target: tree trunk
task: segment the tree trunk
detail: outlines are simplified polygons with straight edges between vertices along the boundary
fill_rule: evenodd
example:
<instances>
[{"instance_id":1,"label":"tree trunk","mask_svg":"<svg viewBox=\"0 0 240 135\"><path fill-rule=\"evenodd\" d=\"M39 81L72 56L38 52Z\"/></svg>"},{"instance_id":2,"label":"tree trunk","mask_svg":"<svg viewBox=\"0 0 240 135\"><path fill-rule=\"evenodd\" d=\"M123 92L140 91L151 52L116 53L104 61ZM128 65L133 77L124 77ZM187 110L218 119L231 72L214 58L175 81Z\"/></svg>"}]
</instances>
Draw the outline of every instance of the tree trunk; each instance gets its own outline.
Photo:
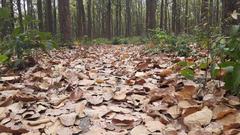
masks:
<instances>
[{"instance_id":1,"label":"tree trunk","mask_svg":"<svg viewBox=\"0 0 240 135\"><path fill-rule=\"evenodd\" d=\"M208 30L209 23L208 22L208 10L209 12L208 7L208 0L202 0L201 11L201 22L200 26L201 26L203 30Z\"/></svg>"},{"instance_id":2,"label":"tree trunk","mask_svg":"<svg viewBox=\"0 0 240 135\"><path fill-rule=\"evenodd\" d=\"M156 26L156 7L157 3L156 0L146 0L146 31L147 33L150 29L154 29Z\"/></svg>"},{"instance_id":3,"label":"tree trunk","mask_svg":"<svg viewBox=\"0 0 240 135\"><path fill-rule=\"evenodd\" d=\"M131 2L133 1L129 0L126 0L126 29L125 36L127 37L131 36Z\"/></svg>"},{"instance_id":4,"label":"tree trunk","mask_svg":"<svg viewBox=\"0 0 240 135\"><path fill-rule=\"evenodd\" d=\"M178 0L179 3L177 3L177 7L176 16L176 30L175 34L177 35L180 34L181 30L181 17L180 19L181 13L181 0Z\"/></svg>"},{"instance_id":5,"label":"tree trunk","mask_svg":"<svg viewBox=\"0 0 240 135\"><path fill-rule=\"evenodd\" d=\"M189 2L190 1L186 0L185 7L185 33L188 33L188 23L189 19L188 21L189 13Z\"/></svg>"},{"instance_id":6,"label":"tree trunk","mask_svg":"<svg viewBox=\"0 0 240 135\"><path fill-rule=\"evenodd\" d=\"M83 2L83 0L77 0L77 38L80 38L84 36L86 27L85 26L86 22L85 24L85 12Z\"/></svg>"},{"instance_id":7,"label":"tree trunk","mask_svg":"<svg viewBox=\"0 0 240 135\"><path fill-rule=\"evenodd\" d=\"M56 35L57 33L57 13L56 4L56 0L53 0L53 34Z\"/></svg>"},{"instance_id":8,"label":"tree trunk","mask_svg":"<svg viewBox=\"0 0 240 135\"><path fill-rule=\"evenodd\" d=\"M45 18L46 24L45 22L46 26L46 31L51 33L52 35L53 33L53 22L52 9L51 0L46 0L45 16Z\"/></svg>"},{"instance_id":9,"label":"tree trunk","mask_svg":"<svg viewBox=\"0 0 240 135\"><path fill-rule=\"evenodd\" d=\"M210 0L209 7L209 26L213 26L213 21L214 9L213 0Z\"/></svg>"},{"instance_id":10,"label":"tree trunk","mask_svg":"<svg viewBox=\"0 0 240 135\"><path fill-rule=\"evenodd\" d=\"M111 0L108 0L107 7L107 15L106 24L106 28L107 32L106 32L108 40L109 39L113 38L112 37L111 32Z\"/></svg>"},{"instance_id":11,"label":"tree trunk","mask_svg":"<svg viewBox=\"0 0 240 135\"><path fill-rule=\"evenodd\" d=\"M173 0L172 11L172 32L175 33L176 31L176 15L177 5L176 0Z\"/></svg>"},{"instance_id":12,"label":"tree trunk","mask_svg":"<svg viewBox=\"0 0 240 135\"><path fill-rule=\"evenodd\" d=\"M39 21L38 26L40 31L43 31L43 19L42 6L42 0L37 0L37 4L38 14L38 19Z\"/></svg>"},{"instance_id":13,"label":"tree trunk","mask_svg":"<svg viewBox=\"0 0 240 135\"><path fill-rule=\"evenodd\" d=\"M70 11L69 0L58 0L58 6L59 16L60 32L62 35L62 41L65 42L70 41L71 39L72 30L71 21L71 16Z\"/></svg>"},{"instance_id":14,"label":"tree trunk","mask_svg":"<svg viewBox=\"0 0 240 135\"><path fill-rule=\"evenodd\" d=\"M165 17L164 22L164 27L165 31L168 31L168 0L165 0L165 8L164 12L165 16L164 14Z\"/></svg>"},{"instance_id":15,"label":"tree trunk","mask_svg":"<svg viewBox=\"0 0 240 135\"><path fill-rule=\"evenodd\" d=\"M22 15L21 4L21 0L17 0L17 4L18 16L19 23L21 32L25 31L24 30L23 21Z\"/></svg>"},{"instance_id":16,"label":"tree trunk","mask_svg":"<svg viewBox=\"0 0 240 135\"><path fill-rule=\"evenodd\" d=\"M91 38L92 38L92 17L91 10L92 0L88 0L87 2L87 6L88 20L88 37Z\"/></svg>"},{"instance_id":17,"label":"tree trunk","mask_svg":"<svg viewBox=\"0 0 240 135\"><path fill-rule=\"evenodd\" d=\"M116 28L115 34L116 36L120 36L121 32L121 22L122 24L121 19L121 0L117 0L116 9L116 26L115 30Z\"/></svg>"},{"instance_id":18,"label":"tree trunk","mask_svg":"<svg viewBox=\"0 0 240 135\"><path fill-rule=\"evenodd\" d=\"M160 13L160 29L163 30L164 28L164 23L163 25L164 17L164 0L161 0L161 4Z\"/></svg>"}]
</instances>

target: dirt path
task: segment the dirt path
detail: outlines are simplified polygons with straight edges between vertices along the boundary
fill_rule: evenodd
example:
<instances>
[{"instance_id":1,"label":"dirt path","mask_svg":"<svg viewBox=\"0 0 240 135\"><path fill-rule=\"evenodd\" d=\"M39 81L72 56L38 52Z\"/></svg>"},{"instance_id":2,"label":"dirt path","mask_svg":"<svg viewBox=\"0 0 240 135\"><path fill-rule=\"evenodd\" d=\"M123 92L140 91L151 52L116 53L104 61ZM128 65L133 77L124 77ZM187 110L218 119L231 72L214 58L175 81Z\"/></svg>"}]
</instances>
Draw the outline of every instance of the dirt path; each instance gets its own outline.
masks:
<instances>
[{"instance_id":1,"label":"dirt path","mask_svg":"<svg viewBox=\"0 0 240 135\"><path fill-rule=\"evenodd\" d=\"M0 110L0 132L19 134L23 133L31 135L39 134L53 135L57 134L62 135L82 134L91 135L123 135L127 134L136 135L171 135L202 134L206 135L215 134L219 134L231 130L235 130L234 127L228 126L229 130L223 129L223 126L230 125L240 122L240 112L229 102L239 103L238 99L231 99L223 100L224 91L221 90L199 99L196 96L199 85L189 80L185 80L174 71L176 65L172 64L173 58L164 55L158 56L148 56L144 55L144 46L93 46L88 48L83 48L79 47L75 49L51 52L52 59L40 55L39 64L18 76L9 76L1 78L0 91L1 95Z\"/></svg>"}]
</instances>

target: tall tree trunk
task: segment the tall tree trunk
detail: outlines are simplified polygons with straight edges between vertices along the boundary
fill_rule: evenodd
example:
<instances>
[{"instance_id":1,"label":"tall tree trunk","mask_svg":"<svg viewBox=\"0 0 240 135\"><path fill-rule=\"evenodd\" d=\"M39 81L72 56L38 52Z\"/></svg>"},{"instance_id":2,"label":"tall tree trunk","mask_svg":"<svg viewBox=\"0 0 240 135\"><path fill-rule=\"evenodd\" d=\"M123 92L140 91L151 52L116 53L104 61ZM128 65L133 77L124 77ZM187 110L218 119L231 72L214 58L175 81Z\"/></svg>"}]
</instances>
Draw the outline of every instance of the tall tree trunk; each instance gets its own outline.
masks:
<instances>
[{"instance_id":1,"label":"tall tree trunk","mask_svg":"<svg viewBox=\"0 0 240 135\"><path fill-rule=\"evenodd\" d=\"M176 0L173 0L172 9L172 32L175 33L176 31L176 16L177 4Z\"/></svg>"},{"instance_id":2,"label":"tall tree trunk","mask_svg":"<svg viewBox=\"0 0 240 135\"><path fill-rule=\"evenodd\" d=\"M57 13L56 4L56 0L53 0L53 34L56 35L57 33Z\"/></svg>"},{"instance_id":3,"label":"tall tree trunk","mask_svg":"<svg viewBox=\"0 0 240 135\"><path fill-rule=\"evenodd\" d=\"M116 9L116 29L115 27L116 31L115 32L116 36L120 36L121 32L121 22L122 24L121 19L121 0L117 0Z\"/></svg>"},{"instance_id":4,"label":"tall tree trunk","mask_svg":"<svg viewBox=\"0 0 240 135\"><path fill-rule=\"evenodd\" d=\"M176 14L176 30L175 34L177 35L180 34L181 30L181 0L178 0L177 6L176 11L177 9Z\"/></svg>"},{"instance_id":5,"label":"tall tree trunk","mask_svg":"<svg viewBox=\"0 0 240 135\"><path fill-rule=\"evenodd\" d=\"M129 0L126 0L126 29L125 36L127 37L131 36L131 2L133 1Z\"/></svg>"},{"instance_id":6,"label":"tall tree trunk","mask_svg":"<svg viewBox=\"0 0 240 135\"><path fill-rule=\"evenodd\" d=\"M46 31L51 33L52 35L53 33L53 23L52 8L52 4L51 0L46 0L45 16L46 26Z\"/></svg>"},{"instance_id":7,"label":"tall tree trunk","mask_svg":"<svg viewBox=\"0 0 240 135\"><path fill-rule=\"evenodd\" d=\"M188 21L189 15L189 2L190 1L186 0L185 7L185 32L188 33L188 25L189 19Z\"/></svg>"},{"instance_id":8,"label":"tall tree trunk","mask_svg":"<svg viewBox=\"0 0 240 135\"><path fill-rule=\"evenodd\" d=\"M25 31L24 30L23 21L22 15L21 4L21 0L17 0L17 4L18 16L19 23L21 32Z\"/></svg>"},{"instance_id":9,"label":"tall tree trunk","mask_svg":"<svg viewBox=\"0 0 240 135\"><path fill-rule=\"evenodd\" d=\"M164 22L164 27L165 31L168 31L168 0L165 0L165 7L164 12L165 16L164 14L165 17Z\"/></svg>"},{"instance_id":10,"label":"tall tree trunk","mask_svg":"<svg viewBox=\"0 0 240 135\"><path fill-rule=\"evenodd\" d=\"M14 24L15 20L14 15L14 5L13 0L9 0L9 5L11 17L10 28L10 32L12 32L14 28Z\"/></svg>"},{"instance_id":11,"label":"tall tree trunk","mask_svg":"<svg viewBox=\"0 0 240 135\"><path fill-rule=\"evenodd\" d=\"M85 11L84 9L83 0L77 0L77 38L79 38L83 37L85 33L85 28L86 30L85 26L86 22L85 24Z\"/></svg>"},{"instance_id":12,"label":"tall tree trunk","mask_svg":"<svg viewBox=\"0 0 240 135\"><path fill-rule=\"evenodd\" d=\"M154 29L156 26L156 7L157 3L156 0L146 0L146 32L150 31L148 30L150 29Z\"/></svg>"},{"instance_id":13,"label":"tall tree trunk","mask_svg":"<svg viewBox=\"0 0 240 135\"><path fill-rule=\"evenodd\" d=\"M219 18L220 8L220 2L219 1L221 0L216 0L216 21L215 22L216 26L219 26L219 23L220 19L219 20L220 16Z\"/></svg>"},{"instance_id":14,"label":"tall tree trunk","mask_svg":"<svg viewBox=\"0 0 240 135\"><path fill-rule=\"evenodd\" d=\"M201 26L203 30L208 30L209 23L208 20L208 13L209 11L208 8L209 10L208 5L208 0L202 0L201 11L201 22L200 26Z\"/></svg>"},{"instance_id":15,"label":"tall tree trunk","mask_svg":"<svg viewBox=\"0 0 240 135\"><path fill-rule=\"evenodd\" d=\"M43 19L42 6L42 0L37 0L37 5L38 13L37 11L38 15L38 19L39 21L38 26L40 31L43 31Z\"/></svg>"},{"instance_id":16,"label":"tall tree trunk","mask_svg":"<svg viewBox=\"0 0 240 135\"><path fill-rule=\"evenodd\" d=\"M88 0L87 2L87 6L88 20L88 37L91 38L92 38L92 17L91 10L92 0Z\"/></svg>"},{"instance_id":17,"label":"tall tree trunk","mask_svg":"<svg viewBox=\"0 0 240 135\"><path fill-rule=\"evenodd\" d=\"M214 9L213 0L210 0L209 7L209 26L213 26L213 21Z\"/></svg>"},{"instance_id":18,"label":"tall tree trunk","mask_svg":"<svg viewBox=\"0 0 240 135\"><path fill-rule=\"evenodd\" d=\"M111 29L111 0L108 0L107 7L107 15L106 24L107 34L107 38L110 39L112 38Z\"/></svg>"},{"instance_id":19,"label":"tall tree trunk","mask_svg":"<svg viewBox=\"0 0 240 135\"><path fill-rule=\"evenodd\" d=\"M161 0L161 4L160 13L160 29L163 30L164 28L164 23L163 25L164 17L164 0Z\"/></svg>"},{"instance_id":20,"label":"tall tree trunk","mask_svg":"<svg viewBox=\"0 0 240 135\"><path fill-rule=\"evenodd\" d=\"M27 14L30 18L31 16L32 21L34 19L33 13L33 9L32 0L27 0ZM31 28L33 28L34 27L32 22L29 24L30 29Z\"/></svg>"},{"instance_id":21,"label":"tall tree trunk","mask_svg":"<svg viewBox=\"0 0 240 135\"><path fill-rule=\"evenodd\" d=\"M65 42L70 41L72 37L71 36L72 32L71 19L70 9L69 0L58 0L58 6L59 16L60 32L62 35L62 41Z\"/></svg>"}]
</instances>

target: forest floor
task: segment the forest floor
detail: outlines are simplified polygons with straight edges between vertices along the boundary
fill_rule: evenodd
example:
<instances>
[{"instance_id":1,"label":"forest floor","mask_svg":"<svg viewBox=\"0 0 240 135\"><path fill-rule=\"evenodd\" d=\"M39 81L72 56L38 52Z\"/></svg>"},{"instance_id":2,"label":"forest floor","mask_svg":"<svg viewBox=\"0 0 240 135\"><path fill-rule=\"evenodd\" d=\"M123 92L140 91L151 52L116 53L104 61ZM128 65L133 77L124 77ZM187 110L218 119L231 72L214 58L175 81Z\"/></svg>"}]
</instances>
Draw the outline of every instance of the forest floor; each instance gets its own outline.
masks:
<instances>
[{"instance_id":1,"label":"forest floor","mask_svg":"<svg viewBox=\"0 0 240 135\"><path fill-rule=\"evenodd\" d=\"M44 55L39 57L38 64L18 74L7 75L1 77L0 84L0 132L19 134L37 135L42 133L48 135L70 135L74 134L97 135L123 135L127 134L136 135L197 135L240 134L240 116L239 107L240 103L238 97L228 96L224 96L225 90L214 87L218 82L212 81L208 82L206 87L209 91L198 97L202 84L188 80L179 75L175 61L177 59L175 56L166 54L150 55L145 52L144 46L119 45L115 46L107 45L104 46L77 47L73 49L64 49L50 52L51 58ZM202 76L206 73L200 70L196 76Z\"/></svg>"}]
</instances>

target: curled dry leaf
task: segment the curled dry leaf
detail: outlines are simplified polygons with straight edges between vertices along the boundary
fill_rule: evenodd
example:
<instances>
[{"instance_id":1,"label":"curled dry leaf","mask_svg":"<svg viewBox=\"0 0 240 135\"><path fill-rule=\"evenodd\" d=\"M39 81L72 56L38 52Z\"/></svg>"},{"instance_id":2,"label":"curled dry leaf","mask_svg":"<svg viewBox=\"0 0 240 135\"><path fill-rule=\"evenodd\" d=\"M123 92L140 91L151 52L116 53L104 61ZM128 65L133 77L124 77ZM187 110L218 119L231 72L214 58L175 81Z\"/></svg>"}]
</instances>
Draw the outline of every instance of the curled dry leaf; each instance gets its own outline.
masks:
<instances>
[{"instance_id":1,"label":"curled dry leaf","mask_svg":"<svg viewBox=\"0 0 240 135\"><path fill-rule=\"evenodd\" d=\"M112 120L112 123L117 126L132 126L134 122L134 118L130 116L125 115L121 115L120 114L116 115Z\"/></svg>"},{"instance_id":2,"label":"curled dry leaf","mask_svg":"<svg viewBox=\"0 0 240 135\"><path fill-rule=\"evenodd\" d=\"M192 99L193 97L197 92L197 90L195 86L191 85L185 85L183 89L178 92L177 91L177 95L181 98L180 99L186 100L184 99Z\"/></svg>"},{"instance_id":3,"label":"curled dry leaf","mask_svg":"<svg viewBox=\"0 0 240 135\"><path fill-rule=\"evenodd\" d=\"M166 77L172 74L173 73L172 69L169 68L167 69L162 70L159 74L160 77Z\"/></svg>"},{"instance_id":4,"label":"curled dry leaf","mask_svg":"<svg viewBox=\"0 0 240 135\"><path fill-rule=\"evenodd\" d=\"M157 132L161 131L162 132L165 127L166 126L159 121L155 120L153 121L146 121L146 124L145 125L148 131L149 130L150 132L154 132L159 131Z\"/></svg>"},{"instance_id":5,"label":"curled dry leaf","mask_svg":"<svg viewBox=\"0 0 240 135\"><path fill-rule=\"evenodd\" d=\"M60 122L65 126L70 126L74 125L76 118L77 114L75 113L69 113L71 114L66 114L59 116Z\"/></svg>"},{"instance_id":6,"label":"curled dry leaf","mask_svg":"<svg viewBox=\"0 0 240 135\"><path fill-rule=\"evenodd\" d=\"M114 100L119 101L124 101L125 100L127 96L125 91L117 91L119 92L115 92L113 98Z\"/></svg>"},{"instance_id":7,"label":"curled dry leaf","mask_svg":"<svg viewBox=\"0 0 240 135\"><path fill-rule=\"evenodd\" d=\"M5 133L3 132L8 133L10 133L18 135L23 134L29 132L28 130L23 128L16 129L12 129L9 127L5 127L7 126L0 125L0 133Z\"/></svg>"},{"instance_id":8,"label":"curled dry leaf","mask_svg":"<svg viewBox=\"0 0 240 135\"><path fill-rule=\"evenodd\" d=\"M220 119L231 113L237 112L236 111L236 109L231 108L222 104L218 105L213 109L213 119Z\"/></svg>"},{"instance_id":9,"label":"curled dry leaf","mask_svg":"<svg viewBox=\"0 0 240 135\"><path fill-rule=\"evenodd\" d=\"M187 116L184 119L184 124L188 126L190 129L196 127L208 125L212 119L213 113L208 107L204 107L203 109Z\"/></svg>"},{"instance_id":10,"label":"curled dry leaf","mask_svg":"<svg viewBox=\"0 0 240 135\"><path fill-rule=\"evenodd\" d=\"M102 103L103 101L103 97L101 96L87 96L86 99L90 104L94 105L98 105Z\"/></svg>"},{"instance_id":11,"label":"curled dry leaf","mask_svg":"<svg viewBox=\"0 0 240 135\"><path fill-rule=\"evenodd\" d=\"M176 105L173 106L172 105L169 109L168 107L167 113L171 115L171 117L175 119L180 116L181 112L180 107Z\"/></svg>"},{"instance_id":12,"label":"curled dry leaf","mask_svg":"<svg viewBox=\"0 0 240 135\"><path fill-rule=\"evenodd\" d=\"M85 117L85 113L84 112L86 104L86 102L82 101L84 102L81 102L77 104L76 103L75 110L76 114L77 112L78 117L83 118L81 117Z\"/></svg>"},{"instance_id":13,"label":"curled dry leaf","mask_svg":"<svg viewBox=\"0 0 240 135\"><path fill-rule=\"evenodd\" d=\"M80 90L76 90L72 92L71 93L69 97L69 99L76 102L76 101L80 100L83 96L83 92Z\"/></svg>"},{"instance_id":14,"label":"curled dry leaf","mask_svg":"<svg viewBox=\"0 0 240 135\"><path fill-rule=\"evenodd\" d=\"M148 135L150 133L145 126L141 125L135 127L131 130L130 134L133 135Z\"/></svg>"},{"instance_id":15,"label":"curled dry leaf","mask_svg":"<svg viewBox=\"0 0 240 135\"><path fill-rule=\"evenodd\" d=\"M0 77L0 82L8 82L15 81L20 79L20 76L7 76L5 77Z\"/></svg>"},{"instance_id":16,"label":"curled dry leaf","mask_svg":"<svg viewBox=\"0 0 240 135\"><path fill-rule=\"evenodd\" d=\"M36 126L41 124L45 124L49 122L50 122L52 121L48 118L42 118L44 119L40 119L35 121L28 121L27 124L29 124L31 126Z\"/></svg>"}]
</instances>

